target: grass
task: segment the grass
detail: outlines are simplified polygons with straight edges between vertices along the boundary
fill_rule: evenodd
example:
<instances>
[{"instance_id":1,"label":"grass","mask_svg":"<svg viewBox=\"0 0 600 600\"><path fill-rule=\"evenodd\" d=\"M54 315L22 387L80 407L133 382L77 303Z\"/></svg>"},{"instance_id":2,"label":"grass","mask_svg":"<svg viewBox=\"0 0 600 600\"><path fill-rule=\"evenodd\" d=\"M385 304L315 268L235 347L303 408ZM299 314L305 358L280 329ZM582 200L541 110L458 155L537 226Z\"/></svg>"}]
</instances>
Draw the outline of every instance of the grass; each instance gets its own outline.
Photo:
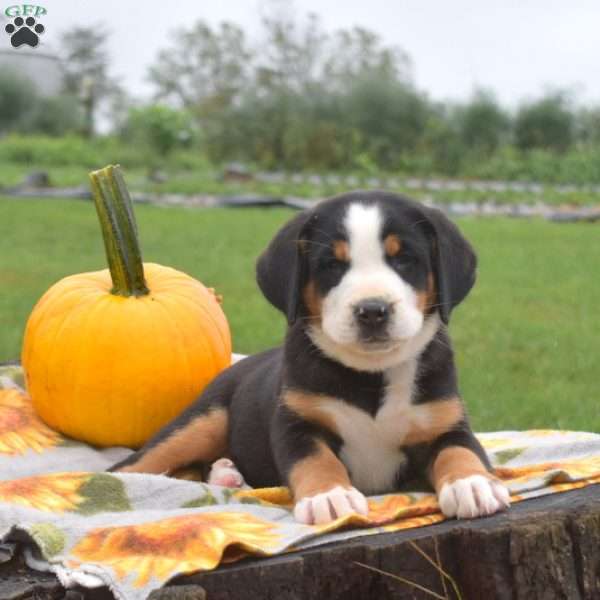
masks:
<instances>
[{"instance_id":1,"label":"grass","mask_svg":"<svg viewBox=\"0 0 600 600\"><path fill-rule=\"evenodd\" d=\"M562 225L536 220L462 219L459 225L477 249L480 259L479 280L472 294L454 314L450 328L457 351L461 388L476 430L558 428L600 431L600 421L597 364L600 353L600 320L598 316L600 280L597 276L600 254L597 226L586 224ZM225 295L224 307L232 328L235 349L248 354L281 342L285 321L261 296L254 282L254 260L291 211L280 209L220 209L202 210L140 206L136 208L145 260L163 263L184 270ZM0 197L0 286L0 361L18 357L25 321L35 302L52 283L69 274L104 268L105 258L93 204L79 201L17 200Z\"/></svg>"},{"instance_id":2,"label":"grass","mask_svg":"<svg viewBox=\"0 0 600 600\"><path fill-rule=\"evenodd\" d=\"M167 181L160 183L148 181L146 169L128 168L125 163L125 172L130 189L143 192L161 193L225 195L252 194L271 196L288 196L309 198L324 197L347 191L348 187L345 182L334 184L324 181L318 185L307 181L295 182L288 178L280 183L259 181L237 182L225 182L220 179L220 169L209 170L206 166L198 169L166 169ZM395 191L407 194L417 199L432 199L437 202L471 202L480 203L492 201L502 204L532 204L540 201L552 205L599 205L600 195L590 190L580 189L567 193L560 193L551 185L545 186L542 193L534 195L528 192L506 191L452 190L437 190L409 189L400 185ZM22 182L27 174L36 170L49 172L51 184L57 187L88 186L87 173L93 166L89 169L79 165L46 166L20 163L2 162L0 166L0 189L13 187ZM357 174L358 188L370 188L369 175ZM390 174L390 178L397 179L400 184L403 177L397 174ZM383 172L380 179L388 179Z\"/></svg>"},{"instance_id":3,"label":"grass","mask_svg":"<svg viewBox=\"0 0 600 600\"><path fill-rule=\"evenodd\" d=\"M444 595L443 595L423 586L416 582L396 574L385 571L367 564L356 561L353 563L361 567L397 581L411 588L416 589L431 597L437 598L439 600L450 600L448 585L452 588L454 597L458 600L462 600L463 597L454 578L443 569L440 559L437 538L433 537L434 548L435 552L435 560L430 556L414 541L408 539L408 543L412 548L416 552L428 562L431 567L437 571L440 577L440 581Z\"/></svg>"}]
</instances>

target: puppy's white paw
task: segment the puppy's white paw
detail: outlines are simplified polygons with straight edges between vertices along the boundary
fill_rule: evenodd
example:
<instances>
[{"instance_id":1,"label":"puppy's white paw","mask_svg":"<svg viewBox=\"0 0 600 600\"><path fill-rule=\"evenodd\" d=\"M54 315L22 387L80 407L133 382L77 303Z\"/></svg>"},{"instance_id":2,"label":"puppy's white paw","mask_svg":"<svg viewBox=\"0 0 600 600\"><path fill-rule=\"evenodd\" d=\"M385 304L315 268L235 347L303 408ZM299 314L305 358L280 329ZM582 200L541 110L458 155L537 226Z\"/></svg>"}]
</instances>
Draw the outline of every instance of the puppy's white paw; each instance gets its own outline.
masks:
<instances>
[{"instance_id":1,"label":"puppy's white paw","mask_svg":"<svg viewBox=\"0 0 600 600\"><path fill-rule=\"evenodd\" d=\"M244 484L244 479L231 460L226 458L220 458L212 464L210 472L207 479L207 483L231 488L241 488Z\"/></svg>"},{"instance_id":2,"label":"puppy's white paw","mask_svg":"<svg viewBox=\"0 0 600 600\"><path fill-rule=\"evenodd\" d=\"M474 518L493 514L508 507L510 502L508 489L501 483L481 475L474 475L457 480L452 483L447 483L442 486L438 499L441 511L448 517L467 518Z\"/></svg>"},{"instance_id":3,"label":"puppy's white paw","mask_svg":"<svg viewBox=\"0 0 600 600\"><path fill-rule=\"evenodd\" d=\"M345 489L339 486L330 490L310 497L303 498L295 505L294 512L295 519L299 522L306 524L324 524L349 514L357 513L361 515L367 515L368 511L368 505L367 500L364 495L354 488Z\"/></svg>"}]
</instances>

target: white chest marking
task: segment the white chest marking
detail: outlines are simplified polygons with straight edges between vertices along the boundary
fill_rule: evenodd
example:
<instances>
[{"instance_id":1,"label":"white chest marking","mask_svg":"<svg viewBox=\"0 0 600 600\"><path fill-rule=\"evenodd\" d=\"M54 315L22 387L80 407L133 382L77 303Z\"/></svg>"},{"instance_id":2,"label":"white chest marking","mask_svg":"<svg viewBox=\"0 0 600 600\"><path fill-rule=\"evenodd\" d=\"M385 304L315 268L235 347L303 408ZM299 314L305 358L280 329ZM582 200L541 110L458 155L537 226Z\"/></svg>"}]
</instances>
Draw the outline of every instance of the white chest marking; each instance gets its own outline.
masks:
<instances>
[{"instance_id":1,"label":"white chest marking","mask_svg":"<svg viewBox=\"0 0 600 600\"><path fill-rule=\"evenodd\" d=\"M352 482L363 493L380 493L393 491L398 471L406 462L406 457L401 448L402 442L413 426L428 427L429 413L425 406L412 405L413 387L417 364L417 360L410 360L386 372L387 390L381 405L374 418L368 413L341 400L333 399L324 400L319 407L333 417L343 443L340 453L341 460L349 470Z\"/></svg>"}]
</instances>

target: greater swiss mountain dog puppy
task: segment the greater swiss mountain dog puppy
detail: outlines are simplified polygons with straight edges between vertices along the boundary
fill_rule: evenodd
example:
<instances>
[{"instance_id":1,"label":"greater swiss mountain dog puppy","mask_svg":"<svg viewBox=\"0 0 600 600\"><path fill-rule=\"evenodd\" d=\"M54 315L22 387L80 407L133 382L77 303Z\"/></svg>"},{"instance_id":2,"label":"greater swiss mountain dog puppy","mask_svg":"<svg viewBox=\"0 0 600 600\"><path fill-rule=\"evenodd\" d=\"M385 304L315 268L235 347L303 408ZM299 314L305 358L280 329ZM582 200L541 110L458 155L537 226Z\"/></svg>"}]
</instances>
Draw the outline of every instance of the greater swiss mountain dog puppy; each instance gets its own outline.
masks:
<instances>
[{"instance_id":1,"label":"greater swiss mountain dog puppy","mask_svg":"<svg viewBox=\"0 0 600 600\"><path fill-rule=\"evenodd\" d=\"M485 452L472 433L458 389L452 348L446 326L453 308L463 300L475 283L476 255L457 227L440 212L395 194L376 191L358 191L329 199L294 217L277 234L257 263L257 281L266 298L286 315L289 325L284 345L244 359L221 373L189 408L138 451L112 469L124 472L171 473L192 463L209 463L222 456L229 456L251 487L289 485L294 496L296 520L305 523L324 523L353 512L367 514L365 495L392 492L405 482L426 476L437 494L444 515L470 518L494 513L509 505L507 489L493 477Z\"/></svg>"}]
</instances>

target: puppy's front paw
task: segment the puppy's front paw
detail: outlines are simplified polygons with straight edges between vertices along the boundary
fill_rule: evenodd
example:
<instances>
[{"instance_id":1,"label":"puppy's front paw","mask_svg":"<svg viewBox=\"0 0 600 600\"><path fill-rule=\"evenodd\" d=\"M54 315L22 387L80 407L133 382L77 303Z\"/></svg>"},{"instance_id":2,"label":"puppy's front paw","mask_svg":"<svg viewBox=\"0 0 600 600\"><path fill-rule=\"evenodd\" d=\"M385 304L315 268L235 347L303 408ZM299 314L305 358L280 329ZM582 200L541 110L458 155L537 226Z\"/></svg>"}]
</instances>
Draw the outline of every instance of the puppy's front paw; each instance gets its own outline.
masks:
<instances>
[{"instance_id":1,"label":"puppy's front paw","mask_svg":"<svg viewBox=\"0 0 600 600\"><path fill-rule=\"evenodd\" d=\"M363 515L367 515L368 511L368 504L365 496L353 487L347 489L337 486L331 490L308 497L305 497L295 504L294 515L298 522L306 524L323 524L328 523L338 518L351 514L357 513Z\"/></svg>"},{"instance_id":2,"label":"puppy's front paw","mask_svg":"<svg viewBox=\"0 0 600 600\"><path fill-rule=\"evenodd\" d=\"M502 483L481 475L473 475L465 478L458 479L451 483L446 483L442 486L438 499L441 510L446 517L473 518L493 514L508 507L510 503L508 490Z\"/></svg>"}]
</instances>

